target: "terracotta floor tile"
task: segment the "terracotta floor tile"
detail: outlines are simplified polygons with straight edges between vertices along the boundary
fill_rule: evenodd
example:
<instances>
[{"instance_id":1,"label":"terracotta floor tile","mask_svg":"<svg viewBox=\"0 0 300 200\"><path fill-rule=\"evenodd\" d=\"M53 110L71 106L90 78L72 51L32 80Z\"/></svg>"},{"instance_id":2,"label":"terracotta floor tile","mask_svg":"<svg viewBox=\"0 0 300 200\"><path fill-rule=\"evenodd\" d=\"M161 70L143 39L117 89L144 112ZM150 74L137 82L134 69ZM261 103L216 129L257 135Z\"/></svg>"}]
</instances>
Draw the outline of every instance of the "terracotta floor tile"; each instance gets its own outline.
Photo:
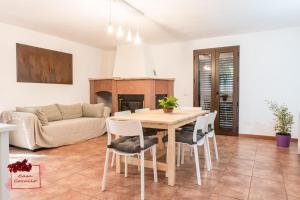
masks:
<instances>
[{"instance_id":1,"label":"terracotta floor tile","mask_svg":"<svg viewBox=\"0 0 300 200\"><path fill-rule=\"evenodd\" d=\"M55 197L51 199L53 200L90 200L92 197L73 190L68 190L68 191L60 195L55 196Z\"/></svg>"},{"instance_id":2,"label":"terracotta floor tile","mask_svg":"<svg viewBox=\"0 0 300 200\"><path fill-rule=\"evenodd\" d=\"M289 196L288 195L288 200L299 200L299 197Z\"/></svg>"},{"instance_id":3,"label":"terracotta floor tile","mask_svg":"<svg viewBox=\"0 0 300 200\"><path fill-rule=\"evenodd\" d=\"M210 193L204 192L200 190L194 189L183 188L179 188L176 192L172 200L186 200L203 199L208 199L210 195Z\"/></svg>"},{"instance_id":4,"label":"terracotta floor tile","mask_svg":"<svg viewBox=\"0 0 300 200\"><path fill-rule=\"evenodd\" d=\"M253 171L253 175L254 177L263 178L276 181L280 181L283 182L283 177L282 170L278 169L272 170L273 169L263 168L254 168Z\"/></svg>"},{"instance_id":5,"label":"terracotta floor tile","mask_svg":"<svg viewBox=\"0 0 300 200\"><path fill-rule=\"evenodd\" d=\"M286 181L285 179L285 187L288 195L292 196L297 197L300 199L300 183L290 181ZM300 178L299 176L298 178Z\"/></svg>"},{"instance_id":6,"label":"terracotta floor tile","mask_svg":"<svg viewBox=\"0 0 300 200\"><path fill-rule=\"evenodd\" d=\"M251 177L249 176L240 175L236 174L237 175L227 175L223 176L223 177L217 185L214 191L214 194L222 195L234 198L241 199L247 199L248 197L249 190L250 186Z\"/></svg>"},{"instance_id":7,"label":"terracotta floor tile","mask_svg":"<svg viewBox=\"0 0 300 200\"><path fill-rule=\"evenodd\" d=\"M287 196L283 182L279 181L274 181L266 179L259 178L253 177L251 183L251 187L249 195L249 199L254 200L258 199L265 200L273 199L276 200L285 200Z\"/></svg>"},{"instance_id":8,"label":"terracotta floor tile","mask_svg":"<svg viewBox=\"0 0 300 200\"><path fill-rule=\"evenodd\" d=\"M236 198L233 198L221 195L212 194L209 199L210 200L236 200Z\"/></svg>"}]
</instances>

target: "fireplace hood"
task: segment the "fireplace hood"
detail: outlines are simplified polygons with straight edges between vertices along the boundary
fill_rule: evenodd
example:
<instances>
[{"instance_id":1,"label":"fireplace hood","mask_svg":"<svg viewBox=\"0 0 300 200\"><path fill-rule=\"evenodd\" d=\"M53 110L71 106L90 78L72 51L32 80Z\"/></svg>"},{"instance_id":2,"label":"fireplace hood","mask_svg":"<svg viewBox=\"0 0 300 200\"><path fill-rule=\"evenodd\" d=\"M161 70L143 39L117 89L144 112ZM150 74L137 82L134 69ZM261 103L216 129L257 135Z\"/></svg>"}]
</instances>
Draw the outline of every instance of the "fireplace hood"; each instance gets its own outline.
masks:
<instances>
[{"instance_id":1,"label":"fireplace hood","mask_svg":"<svg viewBox=\"0 0 300 200\"><path fill-rule=\"evenodd\" d=\"M118 46L116 52L114 69L113 73L113 77L120 77L124 78L137 77L155 77L156 74L154 62L151 49L149 45L143 44L141 45L126 45Z\"/></svg>"}]
</instances>

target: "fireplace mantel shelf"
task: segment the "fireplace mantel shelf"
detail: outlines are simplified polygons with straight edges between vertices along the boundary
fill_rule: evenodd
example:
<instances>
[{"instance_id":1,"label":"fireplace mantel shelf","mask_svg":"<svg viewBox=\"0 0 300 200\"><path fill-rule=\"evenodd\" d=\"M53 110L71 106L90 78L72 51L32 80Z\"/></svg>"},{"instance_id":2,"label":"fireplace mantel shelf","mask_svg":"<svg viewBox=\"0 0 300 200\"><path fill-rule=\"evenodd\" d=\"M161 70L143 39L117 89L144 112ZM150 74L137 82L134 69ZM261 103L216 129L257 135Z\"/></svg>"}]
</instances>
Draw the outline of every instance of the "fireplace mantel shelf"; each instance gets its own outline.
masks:
<instances>
[{"instance_id":1,"label":"fireplace mantel shelf","mask_svg":"<svg viewBox=\"0 0 300 200\"><path fill-rule=\"evenodd\" d=\"M120 77L113 77L111 78L89 78L89 81L102 80L169 80L173 81L176 79L172 78L166 78L150 77L128 77L124 78Z\"/></svg>"}]
</instances>

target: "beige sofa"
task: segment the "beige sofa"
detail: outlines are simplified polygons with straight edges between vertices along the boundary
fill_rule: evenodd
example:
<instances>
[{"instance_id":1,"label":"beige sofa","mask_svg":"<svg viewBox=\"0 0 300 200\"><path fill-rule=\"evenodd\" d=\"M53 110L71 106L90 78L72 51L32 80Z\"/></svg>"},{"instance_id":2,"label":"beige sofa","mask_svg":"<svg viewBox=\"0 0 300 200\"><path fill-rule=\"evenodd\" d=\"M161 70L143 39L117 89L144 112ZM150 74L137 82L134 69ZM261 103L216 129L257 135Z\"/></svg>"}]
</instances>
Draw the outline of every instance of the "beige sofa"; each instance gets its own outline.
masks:
<instances>
[{"instance_id":1,"label":"beige sofa","mask_svg":"<svg viewBox=\"0 0 300 200\"><path fill-rule=\"evenodd\" d=\"M17 129L10 134L10 144L15 146L32 150L44 147L49 148L72 144L100 136L106 132L105 120L110 114L110 108L100 104L96 104L92 105L88 104L82 104L67 105L53 104L53 105L38 107L27 107L23 108L17 107L16 111L6 111L1 114L1 121L11 124L17 125ZM37 113L37 110L43 114L41 118L41 113ZM21 111L23 112L16 112Z\"/></svg>"}]
</instances>

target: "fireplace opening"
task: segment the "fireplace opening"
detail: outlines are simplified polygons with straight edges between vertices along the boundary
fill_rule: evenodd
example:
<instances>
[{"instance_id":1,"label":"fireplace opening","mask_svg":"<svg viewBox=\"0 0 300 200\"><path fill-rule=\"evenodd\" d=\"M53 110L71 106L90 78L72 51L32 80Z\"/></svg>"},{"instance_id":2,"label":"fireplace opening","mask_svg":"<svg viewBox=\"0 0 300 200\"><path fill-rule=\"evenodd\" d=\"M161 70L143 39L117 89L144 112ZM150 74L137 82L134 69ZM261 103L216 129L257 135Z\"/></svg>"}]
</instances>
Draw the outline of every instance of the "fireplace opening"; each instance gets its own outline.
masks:
<instances>
[{"instance_id":1,"label":"fireplace opening","mask_svg":"<svg viewBox=\"0 0 300 200\"><path fill-rule=\"evenodd\" d=\"M131 110L131 112L133 112L137 109L145 108L144 107L144 95L138 94L133 94L135 95L129 94L131 95L118 95L118 110L121 111Z\"/></svg>"}]
</instances>

